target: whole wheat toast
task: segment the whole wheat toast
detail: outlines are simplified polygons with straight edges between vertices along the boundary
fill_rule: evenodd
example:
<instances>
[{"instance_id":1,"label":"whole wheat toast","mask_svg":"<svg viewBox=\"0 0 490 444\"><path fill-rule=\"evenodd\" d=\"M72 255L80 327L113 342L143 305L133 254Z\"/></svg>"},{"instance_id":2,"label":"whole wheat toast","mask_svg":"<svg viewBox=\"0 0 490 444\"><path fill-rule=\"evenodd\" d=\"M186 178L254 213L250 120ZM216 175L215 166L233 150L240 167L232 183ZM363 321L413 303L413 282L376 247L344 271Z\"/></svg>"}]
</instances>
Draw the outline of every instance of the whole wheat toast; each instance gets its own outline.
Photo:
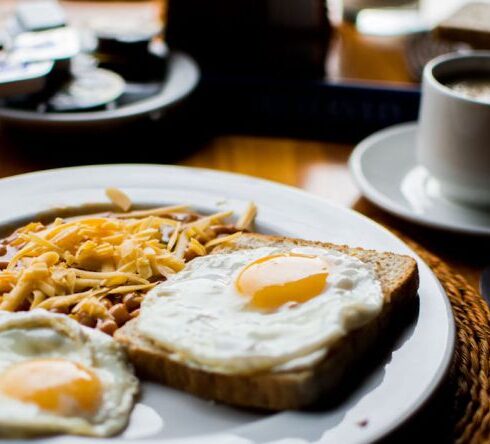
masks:
<instances>
[{"instance_id":1,"label":"whole wheat toast","mask_svg":"<svg viewBox=\"0 0 490 444\"><path fill-rule=\"evenodd\" d=\"M139 377L156 381L201 397L234 405L275 410L298 409L311 404L336 389L339 385L347 369L364 356L376 345L378 339L388 332L389 323L416 298L418 286L418 272L415 260L406 256L326 243L254 234L244 234L228 243L218 246L211 254L228 252L233 250L271 246L293 247L302 246L313 246L336 250L355 257L373 267L381 284L384 298L383 308L379 316L359 329L352 331L336 342L323 359L313 365L299 369L259 373L248 375L230 375L200 369L174 359L170 351L162 348L140 334L136 327L137 319L131 321L115 333L115 339L125 347Z\"/></svg>"}]
</instances>

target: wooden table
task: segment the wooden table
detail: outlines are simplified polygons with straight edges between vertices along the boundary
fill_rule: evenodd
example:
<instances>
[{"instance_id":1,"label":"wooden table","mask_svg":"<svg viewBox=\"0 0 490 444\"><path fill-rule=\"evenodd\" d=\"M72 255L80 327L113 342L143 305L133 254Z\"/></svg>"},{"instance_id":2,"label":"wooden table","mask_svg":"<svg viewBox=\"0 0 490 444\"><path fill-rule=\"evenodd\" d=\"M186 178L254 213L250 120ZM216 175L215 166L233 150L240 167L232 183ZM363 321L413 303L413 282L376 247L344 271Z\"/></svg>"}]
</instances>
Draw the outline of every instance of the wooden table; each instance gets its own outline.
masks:
<instances>
[{"instance_id":1,"label":"wooden table","mask_svg":"<svg viewBox=\"0 0 490 444\"><path fill-rule=\"evenodd\" d=\"M217 136L194 153L179 162L183 164L246 174L300 187L312 193L325 197L343 205L351 207L372 218L411 237L452 265L456 271L463 275L476 287L481 271L490 261L487 251L489 240L469 238L422 228L402 221L383 212L362 198L348 171L347 163L352 147L323 141L301 140L233 135ZM349 26L343 25L337 32L327 67L329 76L333 78L359 77L372 80L411 82L403 55L403 40L361 37ZM42 164L28 158L0 131L0 177L26 172L50 166L49 155ZM82 10L86 2L69 3L78 11Z\"/></svg>"}]
</instances>

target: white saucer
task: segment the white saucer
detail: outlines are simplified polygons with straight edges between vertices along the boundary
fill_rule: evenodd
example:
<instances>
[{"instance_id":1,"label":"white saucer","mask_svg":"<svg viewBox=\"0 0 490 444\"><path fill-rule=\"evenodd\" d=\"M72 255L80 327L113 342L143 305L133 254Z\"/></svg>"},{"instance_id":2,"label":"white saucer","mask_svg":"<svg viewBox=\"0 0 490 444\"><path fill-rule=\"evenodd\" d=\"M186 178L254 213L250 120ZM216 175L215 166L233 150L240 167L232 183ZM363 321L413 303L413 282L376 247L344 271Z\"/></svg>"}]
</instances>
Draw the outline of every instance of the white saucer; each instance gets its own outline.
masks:
<instances>
[{"instance_id":1,"label":"white saucer","mask_svg":"<svg viewBox=\"0 0 490 444\"><path fill-rule=\"evenodd\" d=\"M429 175L428 171L416 162L415 148L417 127L415 122L391 127L380 131L367 138L356 147L350 158L350 168L355 180L363 193L370 201L391 213L413 222L435 228L448 230L465 234L480 235L490 235L490 210L481 208L466 206L447 199L440 191L439 183Z\"/></svg>"}]
</instances>

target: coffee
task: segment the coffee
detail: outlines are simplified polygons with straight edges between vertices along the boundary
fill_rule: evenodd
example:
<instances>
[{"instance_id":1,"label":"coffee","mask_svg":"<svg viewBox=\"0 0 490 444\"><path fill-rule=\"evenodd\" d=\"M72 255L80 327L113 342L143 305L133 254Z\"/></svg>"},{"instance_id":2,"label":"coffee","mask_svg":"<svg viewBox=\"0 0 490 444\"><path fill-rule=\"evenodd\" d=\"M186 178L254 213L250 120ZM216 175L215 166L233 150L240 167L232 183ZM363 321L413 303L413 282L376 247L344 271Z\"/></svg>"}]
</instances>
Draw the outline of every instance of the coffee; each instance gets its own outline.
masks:
<instances>
[{"instance_id":1,"label":"coffee","mask_svg":"<svg viewBox=\"0 0 490 444\"><path fill-rule=\"evenodd\" d=\"M429 62L424 69L422 89L423 93L418 127L417 160L438 184L438 189L444 197L460 203L487 209L490 208L490 152L489 148L490 130L490 51L473 51L443 55Z\"/></svg>"},{"instance_id":2,"label":"coffee","mask_svg":"<svg viewBox=\"0 0 490 444\"><path fill-rule=\"evenodd\" d=\"M456 76L446 79L443 83L449 88L461 95L484 102L489 103L490 105L490 72L488 73L469 73L462 75Z\"/></svg>"}]
</instances>

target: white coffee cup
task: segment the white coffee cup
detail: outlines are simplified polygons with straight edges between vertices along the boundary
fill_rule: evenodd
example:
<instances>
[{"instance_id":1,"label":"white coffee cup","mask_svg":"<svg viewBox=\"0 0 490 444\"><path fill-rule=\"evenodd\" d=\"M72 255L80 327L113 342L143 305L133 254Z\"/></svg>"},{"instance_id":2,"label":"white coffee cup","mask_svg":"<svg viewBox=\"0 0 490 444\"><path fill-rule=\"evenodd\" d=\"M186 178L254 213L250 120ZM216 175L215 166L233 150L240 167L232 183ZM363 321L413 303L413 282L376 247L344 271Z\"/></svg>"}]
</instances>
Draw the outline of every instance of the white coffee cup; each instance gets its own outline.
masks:
<instances>
[{"instance_id":1,"label":"white coffee cup","mask_svg":"<svg viewBox=\"0 0 490 444\"><path fill-rule=\"evenodd\" d=\"M472 51L463 53L455 53L436 58L426 65L423 75L422 96L417 145L417 157L420 164L426 168L431 176L439 182L441 191L445 196L458 202L481 206L490 206L490 102L456 91L443 83L451 78L470 78L472 74L487 75L490 83L490 51Z\"/></svg>"}]
</instances>

